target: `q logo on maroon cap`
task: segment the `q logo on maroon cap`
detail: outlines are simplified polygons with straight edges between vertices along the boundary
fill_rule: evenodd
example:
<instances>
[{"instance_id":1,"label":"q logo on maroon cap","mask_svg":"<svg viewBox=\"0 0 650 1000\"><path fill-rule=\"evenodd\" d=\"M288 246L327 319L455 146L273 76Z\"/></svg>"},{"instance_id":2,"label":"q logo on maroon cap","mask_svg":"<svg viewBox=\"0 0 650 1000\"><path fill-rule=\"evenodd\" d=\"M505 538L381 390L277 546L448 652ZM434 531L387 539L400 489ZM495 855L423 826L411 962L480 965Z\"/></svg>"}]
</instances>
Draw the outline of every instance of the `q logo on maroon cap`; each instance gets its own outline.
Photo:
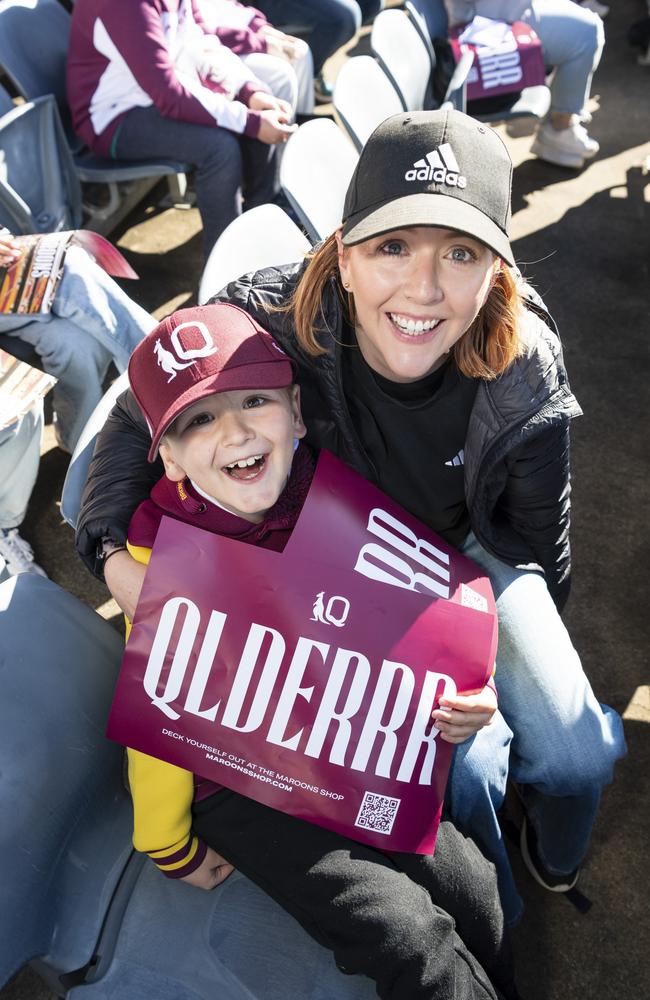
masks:
<instances>
[{"instance_id":1,"label":"q logo on maroon cap","mask_svg":"<svg viewBox=\"0 0 650 1000\"><path fill-rule=\"evenodd\" d=\"M217 348L207 327L204 323L196 321L181 324L174 328L170 336L171 343L179 360L183 361L205 357L209 356L217 352ZM180 335L181 331L193 329L197 331L203 342L201 346L188 349L183 346L182 339L193 341L194 337L191 335L181 339Z\"/></svg>"},{"instance_id":2,"label":"q logo on maroon cap","mask_svg":"<svg viewBox=\"0 0 650 1000\"><path fill-rule=\"evenodd\" d=\"M215 354L218 350L206 325L201 322L193 321L176 326L170 335L170 342L175 354L163 347L160 339L155 340L154 351L157 357L158 364L169 377L168 383L175 378L178 372L194 365L199 358L207 357ZM201 346L188 348L184 347L179 334L184 330L195 329L200 335L202 342ZM195 339L190 335L186 339L191 342Z\"/></svg>"}]
</instances>

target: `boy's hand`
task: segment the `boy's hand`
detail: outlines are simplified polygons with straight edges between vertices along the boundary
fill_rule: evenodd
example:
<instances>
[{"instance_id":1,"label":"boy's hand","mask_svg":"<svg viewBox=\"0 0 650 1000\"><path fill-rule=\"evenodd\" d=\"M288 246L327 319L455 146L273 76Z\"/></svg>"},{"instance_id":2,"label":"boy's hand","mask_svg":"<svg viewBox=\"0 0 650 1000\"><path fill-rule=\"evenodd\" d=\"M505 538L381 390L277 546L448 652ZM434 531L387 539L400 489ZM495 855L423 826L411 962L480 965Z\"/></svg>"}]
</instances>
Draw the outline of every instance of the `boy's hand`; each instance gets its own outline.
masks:
<instances>
[{"instance_id":1,"label":"boy's hand","mask_svg":"<svg viewBox=\"0 0 650 1000\"><path fill-rule=\"evenodd\" d=\"M0 266L9 267L19 259L21 252L11 235L0 235Z\"/></svg>"},{"instance_id":2,"label":"boy's hand","mask_svg":"<svg viewBox=\"0 0 650 1000\"><path fill-rule=\"evenodd\" d=\"M230 864L220 855L208 846L206 855L202 863L195 871L178 880L208 891L213 889L224 881L234 870L234 866Z\"/></svg>"},{"instance_id":3,"label":"boy's hand","mask_svg":"<svg viewBox=\"0 0 650 1000\"><path fill-rule=\"evenodd\" d=\"M443 739L448 742L457 744L465 741L485 726L490 724L497 707L497 697L493 688L486 686L480 693L472 695L457 695L453 698L440 698L440 707L432 712L432 718Z\"/></svg>"}]
</instances>

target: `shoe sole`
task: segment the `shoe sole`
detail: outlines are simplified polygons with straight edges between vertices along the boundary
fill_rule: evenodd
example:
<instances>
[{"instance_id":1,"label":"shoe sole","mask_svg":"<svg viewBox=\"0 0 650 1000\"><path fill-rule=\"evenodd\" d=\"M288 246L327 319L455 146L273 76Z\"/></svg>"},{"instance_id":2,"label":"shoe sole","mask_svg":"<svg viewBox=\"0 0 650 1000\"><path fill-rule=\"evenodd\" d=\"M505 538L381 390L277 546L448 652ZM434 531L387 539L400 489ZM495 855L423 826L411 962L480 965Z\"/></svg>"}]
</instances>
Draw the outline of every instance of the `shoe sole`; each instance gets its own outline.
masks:
<instances>
[{"instance_id":1,"label":"shoe sole","mask_svg":"<svg viewBox=\"0 0 650 1000\"><path fill-rule=\"evenodd\" d=\"M536 140L531 147L531 153L541 159L552 164L565 167L579 169L583 167L585 161L583 156L576 154L565 153L556 149L550 149L543 144L543 142Z\"/></svg>"},{"instance_id":2,"label":"shoe sole","mask_svg":"<svg viewBox=\"0 0 650 1000\"><path fill-rule=\"evenodd\" d=\"M574 888L577 883L579 876L579 871L571 881L556 886L552 886L545 882L537 870L529 854L526 835L527 821L524 816L520 834L520 849L523 861L528 871L539 885L548 891L556 893L565 893Z\"/></svg>"}]
</instances>

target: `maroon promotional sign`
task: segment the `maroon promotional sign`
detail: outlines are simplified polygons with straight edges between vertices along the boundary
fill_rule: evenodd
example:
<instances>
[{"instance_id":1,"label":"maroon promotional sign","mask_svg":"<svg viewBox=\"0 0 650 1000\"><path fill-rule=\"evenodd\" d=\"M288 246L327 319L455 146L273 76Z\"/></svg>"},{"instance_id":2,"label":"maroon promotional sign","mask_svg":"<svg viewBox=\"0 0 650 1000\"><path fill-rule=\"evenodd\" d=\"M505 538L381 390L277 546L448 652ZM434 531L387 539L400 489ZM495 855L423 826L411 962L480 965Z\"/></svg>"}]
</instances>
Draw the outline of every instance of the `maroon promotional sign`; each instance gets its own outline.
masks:
<instances>
[{"instance_id":1,"label":"maroon promotional sign","mask_svg":"<svg viewBox=\"0 0 650 1000\"><path fill-rule=\"evenodd\" d=\"M224 538L164 517L158 533L124 659L110 717L108 735L115 740L182 767L261 802L381 849L425 853L433 852L452 748L432 725L430 715L442 695L481 690L492 670L496 651L496 611L489 582L481 570L329 453L322 452L305 505L283 553Z\"/></svg>"},{"instance_id":2,"label":"maroon promotional sign","mask_svg":"<svg viewBox=\"0 0 650 1000\"><path fill-rule=\"evenodd\" d=\"M540 40L532 28L523 22L508 24L501 22L489 22L487 18L478 17L471 24L453 28L450 33L450 42L457 63L465 50L474 52L474 61L467 78L467 100L474 100L507 93L518 92L527 87L545 84L545 69ZM487 22L491 26L481 30L482 22ZM479 44L482 40L488 44Z\"/></svg>"}]
</instances>

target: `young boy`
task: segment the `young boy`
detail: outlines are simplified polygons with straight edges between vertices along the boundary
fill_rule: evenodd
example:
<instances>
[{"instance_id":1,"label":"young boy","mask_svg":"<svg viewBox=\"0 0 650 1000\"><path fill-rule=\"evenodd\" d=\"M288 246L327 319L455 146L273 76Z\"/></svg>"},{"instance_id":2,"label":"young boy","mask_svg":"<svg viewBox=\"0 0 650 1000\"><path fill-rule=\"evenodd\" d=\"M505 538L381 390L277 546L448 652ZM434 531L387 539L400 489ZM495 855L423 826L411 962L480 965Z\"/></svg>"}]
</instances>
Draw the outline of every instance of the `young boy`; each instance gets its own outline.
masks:
<instances>
[{"instance_id":1,"label":"young boy","mask_svg":"<svg viewBox=\"0 0 650 1000\"><path fill-rule=\"evenodd\" d=\"M159 452L166 474L155 486L149 499L138 507L129 526L128 549L136 559L147 564L161 517L167 515L216 533L280 551L284 548L311 483L315 461L306 445L297 446L306 433L300 411L298 386L294 385L293 363L268 334L237 306L220 305L184 310L171 315L143 341L130 360L129 376L132 389L153 433L149 461ZM191 804L215 792L219 786L205 780L195 785L191 772L129 749L129 778L134 807L134 846L148 854L164 874L207 889L215 887L233 869L191 832Z\"/></svg>"},{"instance_id":2,"label":"young boy","mask_svg":"<svg viewBox=\"0 0 650 1000\"><path fill-rule=\"evenodd\" d=\"M148 854L164 874L209 890L224 881L236 866L298 920L315 939L333 951L338 967L373 978L380 996L392 1000L418 1000L497 997L479 963L506 997L515 997L508 944L493 870L472 842L463 838L447 820L440 825L435 857L405 854L389 855L263 805L140 752L129 749L129 776L134 806L134 845ZM127 545L133 557L147 563L162 514L230 537L281 551L288 540L310 486L315 462L307 445L298 443L305 433L292 362L266 331L237 306L219 304L180 311L167 318L136 348L129 365L131 387L151 430L150 462L160 453L166 473L132 517Z\"/></svg>"}]
</instances>

